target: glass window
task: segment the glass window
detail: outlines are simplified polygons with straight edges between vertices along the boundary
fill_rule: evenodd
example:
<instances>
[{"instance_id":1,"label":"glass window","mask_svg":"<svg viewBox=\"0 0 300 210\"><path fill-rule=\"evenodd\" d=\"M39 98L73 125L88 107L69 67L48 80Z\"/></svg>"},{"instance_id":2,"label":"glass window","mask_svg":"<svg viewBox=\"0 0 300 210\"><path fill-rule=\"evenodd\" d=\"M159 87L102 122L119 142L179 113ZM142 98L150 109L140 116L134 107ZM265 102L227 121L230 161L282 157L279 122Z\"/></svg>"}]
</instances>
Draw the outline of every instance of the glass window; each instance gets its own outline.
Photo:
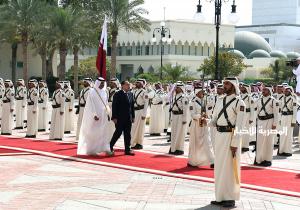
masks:
<instances>
[{"instance_id":1,"label":"glass window","mask_svg":"<svg viewBox=\"0 0 300 210\"><path fill-rule=\"evenodd\" d=\"M150 53L150 49L149 45L146 45L145 48L145 55L149 55Z\"/></svg>"}]
</instances>

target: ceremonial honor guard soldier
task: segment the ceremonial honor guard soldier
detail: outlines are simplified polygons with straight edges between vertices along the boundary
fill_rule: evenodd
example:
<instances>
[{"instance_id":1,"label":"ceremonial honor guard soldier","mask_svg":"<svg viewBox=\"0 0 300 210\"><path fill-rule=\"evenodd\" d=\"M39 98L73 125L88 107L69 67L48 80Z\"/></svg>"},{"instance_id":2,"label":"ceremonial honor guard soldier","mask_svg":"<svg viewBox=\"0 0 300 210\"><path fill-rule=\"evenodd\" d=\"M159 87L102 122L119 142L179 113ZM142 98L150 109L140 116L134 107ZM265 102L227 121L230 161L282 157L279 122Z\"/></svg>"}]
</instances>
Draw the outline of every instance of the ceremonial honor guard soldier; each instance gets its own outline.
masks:
<instances>
[{"instance_id":1,"label":"ceremonial honor guard soldier","mask_svg":"<svg viewBox=\"0 0 300 210\"><path fill-rule=\"evenodd\" d=\"M42 80L40 81L39 82L39 91L38 110L38 131L41 132L45 132L48 128L48 123L49 125L48 118L48 105L49 95L49 91L47 87L46 81Z\"/></svg>"},{"instance_id":2,"label":"ceremonial honor guard soldier","mask_svg":"<svg viewBox=\"0 0 300 210\"><path fill-rule=\"evenodd\" d=\"M51 119L50 134L49 139L54 140L62 140L64 135L64 131L65 117L64 115L65 111L65 95L63 90L62 90L64 83L62 82L56 82L56 89L53 94L52 99L52 114Z\"/></svg>"},{"instance_id":3,"label":"ceremonial honor guard soldier","mask_svg":"<svg viewBox=\"0 0 300 210\"><path fill-rule=\"evenodd\" d=\"M247 133L244 133L242 136L242 152L246 152L249 151L250 135L251 126L254 120L254 113L255 105L253 100L251 97L251 89L250 85L240 83L240 90L241 94L240 96L244 102L246 107L246 111L245 118L246 116L245 123L245 127L242 129L247 131Z\"/></svg>"},{"instance_id":4,"label":"ceremonial honor guard soldier","mask_svg":"<svg viewBox=\"0 0 300 210\"><path fill-rule=\"evenodd\" d=\"M1 126L1 122L2 112L2 108L3 102L2 102L4 94L5 94L5 89L4 82L2 78L0 78L0 128Z\"/></svg>"},{"instance_id":5,"label":"ceremonial honor guard soldier","mask_svg":"<svg viewBox=\"0 0 300 210\"><path fill-rule=\"evenodd\" d=\"M11 80L5 80L4 84L5 86L5 92L2 101L2 109L1 128L1 135L12 135L13 123L13 113L15 108L15 104L14 91L13 84Z\"/></svg>"},{"instance_id":6,"label":"ceremonial honor guard soldier","mask_svg":"<svg viewBox=\"0 0 300 210\"><path fill-rule=\"evenodd\" d=\"M278 155L281 156L292 156L293 130L294 127L296 123L297 113L297 101L295 97L293 95L294 91L292 87L288 86L289 87L285 87L283 102L281 108L281 124L280 128L282 129L282 133L283 133L280 137Z\"/></svg>"},{"instance_id":7,"label":"ceremonial honor guard soldier","mask_svg":"<svg viewBox=\"0 0 300 210\"><path fill-rule=\"evenodd\" d=\"M169 154L179 155L183 155L184 153L184 145L185 137L187 129L187 114L188 104L189 102L184 93L185 89L183 83L179 82L176 83L175 92L175 96L173 97L173 101L171 109L171 147L169 151Z\"/></svg>"},{"instance_id":8,"label":"ceremonial honor guard soldier","mask_svg":"<svg viewBox=\"0 0 300 210\"><path fill-rule=\"evenodd\" d=\"M132 125L131 134L131 148L134 149L143 149L144 132L145 128L145 121L149 102L149 98L147 93L144 87L146 84L145 80L139 78L136 82L136 87L133 91L133 96L135 115L135 119Z\"/></svg>"},{"instance_id":9,"label":"ceremonial honor guard soldier","mask_svg":"<svg viewBox=\"0 0 300 210\"><path fill-rule=\"evenodd\" d=\"M26 110L27 96L27 92L24 81L23 79L18 79L17 81L17 85L15 93L16 107L15 113L16 115L16 128L14 129L23 129L24 127L24 123L26 120Z\"/></svg>"},{"instance_id":10,"label":"ceremonial honor guard soldier","mask_svg":"<svg viewBox=\"0 0 300 210\"><path fill-rule=\"evenodd\" d=\"M163 133L165 125L165 118L164 107L164 103L166 96L163 91L160 82L159 82L155 84L155 87L154 96L151 100L150 120L150 121L149 131L150 135L160 136L162 132Z\"/></svg>"},{"instance_id":11,"label":"ceremonial honor guard soldier","mask_svg":"<svg viewBox=\"0 0 300 210\"><path fill-rule=\"evenodd\" d=\"M84 88L81 91L79 95L79 109L77 125L76 136L76 140L79 140L79 136L82 123L83 116L85 107L86 105L87 99L89 95L89 92L91 88L92 80L91 78L85 78L83 81Z\"/></svg>"},{"instance_id":12,"label":"ceremonial honor guard soldier","mask_svg":"<svg viewBox=\"0 0 300 210\"><path fill-rule=\"evenodd\" d=\"M38 82L35 80L30 80L28 84L29 90L28 88L27 97L27 130L26 137L29 138L36 138L36 136L38 132L38 100L39 98L37 86Z\"/></svg>"},{"instance_id":13,"label":"ceremonial honor guard soldier","mask_svg":"<svg viewBox=\"0 0 300 210\"><path fill-rule=\"evenodd\" d=\"M188 166L194 167L201 166L211 165L213 168L213 155L210 149L209 140L209 134L206 120L207 116L206 115L204 95L205 95L205 90L201 88L195 88L195 96L190 103L189 108L192 120L190 130L189 149L188 162Z\"/></svg>"},{"instance_id":14,"label":"ceremonial honor guard soldier","mask_svg":"<svg viewBox=\"0 0 300 210\"><path fill-rule=\"evenodd\" d=\"M215 157L214 166L215 188L216 201L212 201L211 204L230 208L235 206L235 201L240 199L240 170L241 138L239 132L244 126L245 120L245 104L239 96L239 81L235 78L225 78L223 83L226 96L217 101L211 122L217 129L215 136Z\"/></svg>"},{"instance_id":15,"label":"ceremonial honor guard soldier","mask_svg":"<svg viewBox=\"0 0 300 210\"><path fill-rule=\"evenodd\" d=\"M70 83L70 81L66 81L64 82L65 102L65 129L64 133L66 134L70 134L74 129L74 120L73 122L74 116L72 115L74 115L73 111L75 96L74 92L72 89Z\"/></svg>"},{"instance_id":16,"label":"ceremonial honor guard soldier","mask_svg":"<svg viewBox=\"0 0 300 210\"><path fill-rule=\"evenodd\" d=\"M170 122L170 97L171 99L170 94L171 94L169 88L170 87L166 84L163 85L163 90L166 97L165 96L164 101L165 99L163 108L164 110L164 133L167 133L168 131L169 126Z\"/></svg>"},{"instance_id":17,"label":"ceremonial honor guard soldier","mask_svg":"<svg viewBox=\"0 0 300 210\"><path fill-rule=\"evenodd\" d=\"M107 87L108 97L108 104L111 110L112 110L113 96L114 98L115 93L119 91L119 88L120 84L118 79L117 78L113 78L110 81L108 89ZM111 139L113 134L115 131L115 123L113 121L109 121L108 124L109 134L109 138ZM112 113L109 114L112 115ZM111 115L110 118L112 117Z\"/></svg>"},{"instance_id":18,"label":"ceremonial honor guard soldier","mask_svg":"<svg viewBox=\"0 0 300 210\"><path fill-rule=\"evenodd\" d=\"M277 134L278 119L279 111L279 103L276 99L272 97L272 86L265 86L262 92L262 96L257 102L257 115L258 119L257 124L257 133L256 152L256 156L254 164L267 167L272 165L273 152L274 144L274 139Z\"/></svg>"}]
</instances>

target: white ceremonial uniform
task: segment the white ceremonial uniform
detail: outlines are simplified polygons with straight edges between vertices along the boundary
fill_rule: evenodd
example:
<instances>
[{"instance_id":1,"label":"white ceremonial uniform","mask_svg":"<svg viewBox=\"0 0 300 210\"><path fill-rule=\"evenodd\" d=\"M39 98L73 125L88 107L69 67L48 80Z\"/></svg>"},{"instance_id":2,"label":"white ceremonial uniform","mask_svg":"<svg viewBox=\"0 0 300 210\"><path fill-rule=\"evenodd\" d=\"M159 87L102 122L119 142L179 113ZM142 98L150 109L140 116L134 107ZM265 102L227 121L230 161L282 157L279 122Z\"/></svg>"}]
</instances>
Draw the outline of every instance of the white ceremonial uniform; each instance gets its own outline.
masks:
<instances>
[{"instance_id":1,"label":"white ceremonial uniform","mask_svg":"<svg viewBox=\"0 0 300 210\"><path fill-rule=\"evenodd\" d=\"M187 134L191 133L190 132L191 120L192 120L191 118L191 114L189 113L189 109L187 109L187 124L188 122L187 130ZM195 96L194 92L189 92L191 93L186 93L186 96L188 100L188 103L190 103Z\"/></svg>"},{"instance_id":2,"label":"white ceremonial uniform","mask_svg":"<svg viewBox=\"0 0 300 210\"><path fill-rule=\"evenodd\" d=\"M246 148L249 149L250 138L251 132L251 128L252 124L255 119L254 118L254 111L255 107L254 102L250 95L247 93L245 94L241 94L241 98L244 102L246 107L245 120L245 127L242 129L247 131L247 133L242 134L242 148ZM250 124L249 120L253 122Z\"/></svg>"},{"instance_id":3,"label":"white ceremonial uniform","mask_svg":"<svg viewBox=\"0 0 300 210\"><path fill-rule=\"evenodd\" d=\"M5 86L1 84L0 85L0 125L1 125L2 111L3 102L3 98L5 93Z\"/></svg>"},{"instance_id":4,"label":"white ceremonial uniform","mask_svg":"<svg viewBox=\"0 0 300 210\"><path fill-rule=\"evenodd\" d=\"M37 135L38 131L38 100L39 98L38 91L36 88L32 88L28 90L27 97L27 129L26 136L29 137L34 137Z\"/></svg>"},{"instance_id":5,"label":"white ceremonial uniform","mask_svg":"<svg viewBox=\"0 0 300 210\"><path fill-rule=\"evenodd\" d=\"M74 92L71 88L67 88L67 90L65 92L65 129L65 133L69 133L74 130L74 111L73 106L74 108L74 102L75 96Z\"/></svg>"},{"instance_id":6,"label":"white ceremonial uniform","mask_svg":"<svg viewBox=\"0 0 300 210\"><path fill-rule=\"evenodd\" d=\"M2 103L2 109L1 128L1 134L7 134L11 135L12 134L13 124L14 124L13 117L13 112L10 111L15 109L15 105L14 90L13 88L6 88L3 98Z\"/></svg>"},{"instance_id":7,"label":"white ceremonial uniform","mask_svg":"<svg viewBox=\"0 0 300 210\"><path fill-rule=\"evenodd\" d=\"M52 99L52 109L53 107L51 119L50 134L49 139L58 140L62 140L62 139L64 135L65 113L65 96L64 92L62 89L58 89L54 91ZM62 111L64 114L60 115Z\"/></svg>"},{"instance_id":8,"label":"white ceremonial uniform","mask_svg":"<svg viewBox=\"0 0 300 210\"><path fill-rule=\"evenodd\" d=\"M43 87L39 89L39 93L38 108L38 131L47 131L48 127L48 107L49 93L48 88L44 87Z\"/></svg>"},{"instance_id":9,"label":"white ceremonial uniform","mask_svg":"<svg viewBox=\"0 0 300 210\"><path fill-rule=\"evenodd\" d=\"M209 119L212 119L214 109L215 109L216 104L218 100L223 98L225 96L223 95L211 94L206 97L206 112ZM210 124L208 125L209 129L209 135L212 147L214 152L215 152L215 133L217 132L215 127Z\"/></svg>"},{"instance_id":10,"label":"white ceremonial uniform","mask_svg":"<svg viewBox=\"0 0 300 210\"><path fill-rule=\"evenodd\" d=\"M170 150L173 154L176 151L184 151L184 145L187 128L188 124L187 119L188 100L185 95L185 94L181 93L174 95L171 111L171 146Z\"/></svg>"},{"instance_id":11,"label":"white ceremonial uniform","mask_svg":"<svg viewBox=\"0 0 300 210\"><path fill-rule=\"evenodd\" d=\"M168 129L170 124L170 100L167 92L165 92L164 105L163 104L164 114L164 131L166 131L166 133Z\"/></svg>"},{"instance_id":12,"label":"white ceremonial uniform","mask_svg":"<svg viewBox=\"0 0 300 210\"><path fill-rule=\"evenodd\" d=\"M91 87L87 87L83 89L82 89L79 96L79 105L78 103L79 109L79 113L77 122L76 139L77 140L79 139L80 131L82 123L82 119L83 117L84 111L86 104L87 98L88 98Z\"/></svg>"},{"instance_id":13,"label":"white ceremonial uniform","mask_svg":"<svg viewBox=\"0 0 300 210\"><path fill-rule=\"evenodd\" d=\"M27 92L26 87L22 86L18 86L17 88L16 86L15 96L16 104L16 108L15 112L16 116L16 128L21 129L23 129L24 125L24 122L26 118L26 114L27 96Z\"/></svg>"},{"instance_id":14,"label":"white ceremonial uniform","mask_svg":"<svg viewBox=\"0 0 300 210\"><path fill-rule=\"evenodd\" d=\"M112 110L112 106L113 98L116 92L120 91L119 90L118 88L112 88L114 89L108 88L108 95L107 93L108 97L108 104L110 108L110 110ZM111 119L108 123L108 126L107 127L109 131L109 138L111 139L113 135L113 134L115 131L115 124ZM110 119L112 118L112 112L110 112Z\"/></svg>"},{"instance_id":15,"label":"white ceremonial uniform","mask_svg":"<svg viewBox=\"0 0 300 210\"><path fill-rule=\"evenodd\" d=\"M272 125L276 126L277 127L278 126L279 104L272 96L264 97L262 96L257 102L257 115L258 119L257 124L257 131L256 154L256 162L259 164L263 162L264 161L272 161L274 144L274 138L277 134L277 132L271 132L272 130Z\"/></svg>"},{"instance_id":16,"label":"white ceremonial uniform","mask_svg":"<svg viewBox=\"0 0 300 210\"><path fill-rule=\"evenodd\" d=\"M153 97L151 102L150 117L150 122L149 133L152 134L159 134L163 133L165 125L165 120L164 105L165 97L166 97L161 89L157 90L155 90L154 97Z\"/></svg>"},{"instance_id":17,"label":"white ceremonial uniform","mask_svg":"<svg viewBox=\"0 0 300 210\"><path fill-rule=\"evenodd\" d=\"M233 127L235 131L240 131L244 127L245 121L245 104L238 95L232 94L232 95L223 97L223 98L217 101L211 122L212 125L218 127L215 136L215 159L214 163L215 191L216 201L220 202L230 200L239 200L240 196L240 185L236 182L234 170L233 165L233 158L231 148L236 146L237 150L236 154L238 171L237 172L240 178L240 169L241 141L241 137L238 133L234 134L232 131ZM225 110L228 116L226 120L225 114Z\"/></svg>"},{"instance_id":18,"label":"white ceremonial uniform","mask_svg":"<svg viewBox=\"0 0 300 210\"><path fill-rule=\"evenodd\" d=\"M189 108L192 120L190 130L189 146L188 163L193 166L203 166L213 164L213 155L210 149L209 140L209 133L207 125L201 124L200 121L201 116L205 113L205 110L204 99L201 100L200 98L196 97L191 102L189 106Z\"/></svg>"},{"instance_id":19,"label":"white ceremonial uniform","mask_svg":"<svg viewBox=\"0 0 300 210\"><path fill-rule=\"evenodd\" d=\"M280 129L281 127L283 135L280 135L279 149L278 153L280 154L285 153L292 154L293 132L294 127L291 126L291 124L295 124L296 123L297 113L297 103L295 98L291 95L283 98L283 103L281 107L281 124Z\"/></svg>"},{"instance_id":20,"label":"white ceremonial uniform","mask_svg":"<svg viewBox=\"0 0 300 210\"><path fill-rule=\"evenodd\" d=\"M133 125L132 123L131 135L132 139L131 140L131 145L133 148L136 144L143 145L144 134L145 126L145 120L142 119L142 117L146 117L148 108L149 100L146 90L141 88L142 89L135 89L133 92L134 101L135 117Z\"/></svg>"}]
</instances>

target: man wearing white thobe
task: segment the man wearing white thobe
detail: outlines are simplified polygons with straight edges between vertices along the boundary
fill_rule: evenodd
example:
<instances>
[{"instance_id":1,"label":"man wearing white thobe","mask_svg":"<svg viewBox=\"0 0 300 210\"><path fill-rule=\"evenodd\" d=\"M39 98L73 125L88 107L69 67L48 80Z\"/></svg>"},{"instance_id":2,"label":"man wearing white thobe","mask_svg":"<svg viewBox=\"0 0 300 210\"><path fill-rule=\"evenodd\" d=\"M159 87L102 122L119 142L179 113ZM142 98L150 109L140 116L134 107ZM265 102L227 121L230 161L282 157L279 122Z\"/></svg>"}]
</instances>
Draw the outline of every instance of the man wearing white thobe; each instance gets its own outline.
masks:
<instances>
[{"instance_id":1,"label":"man wearing white thobe","mask_svg":"<svg viewBox=\"0 0 300 210\"><path fill-rule=\"evenodd\" d=\"M294 92L292 87L286 87L284 93L285 94L281 108L281 125L282 133L283 133L280 137L279 147L278 154L280 156L284 156L289 157L287 156L292 156L293 130L296 123L297 111L297 101L295 97L293 96L293 92Z\"/></svg>"},{"instance_id":2,"label":"man wearing white thobe","mask_svg":"<svg viewBox=\"0 0 300 210\"><path fill-rule=\"evenodd\" d=\"M207 118L206 114L204 96L205 91L201 88L195 88L195 98L190 102L189 108L192 120L191 125L190 132L189 147L188 162L188 166L193 167L211 165L209 166L213 167L213 155L210 149L209 140L209 134L206 119Z\"/></svg>"},{"instance_id":3,"label":"man wearing white thobe","mask_svg":"<svg viewBox=\"0 0 300 210\"><path fill-rule=\"evenodd\" d=\"M189 102L184 92L185 91L184 84L180 82L177 82L176 85L175 90L175 94L172 101L171 112L171 146L169 152L169 154L178 155L183 155L184 153L184 146L185 138L187 130L187 111Z\"/></svg>"},{"instance_id":4,"label":"man wearing white thobe","mask_svg":"<svg viewBox=\"0 0 300 210\"><path fill-rule=\"evenodd\" d=\"M53 94L52 99L52 111L51 122L49 139L52 140L62 140L64 135L64 130L65 118L64 113L65 115L65 95L63 90L64 84L63 82L57 82L56 85L56 89Z\"/></svg>"},{"instance_id":5,"label":"man wearing white thobe","mask_svg":"<svg viewBox=\"0 0 300 210\"><path fill-rule=\"evenodd\" d=\"M15 108L15 104L14 91L13 84L11 80L5 80L4 84L5 86L5 91L2 102L3 103L2 108L1 128L1 135L12 135L13 123L13 113Z\"/></svg>"},{"instance_id":6,"label":"man wearing white thobe","mask_svg":"<svg viewBox=\"0 0 300 210\"><path fill-rule=\"evenodd\" d=\"M257 165L266 167L272 165L273 154L274 144L274 139L277 134L278 119L279 111L279 103L276 99L272 97L272 86L265 86L262 92L262 96L257 102L257 115L258 119L257 124L257 133L256 152L256 156L254 164Z\"/></svg>"},{"instance_id":7,"label":"man wearing white thobe","mask_svg":"<svg viewBox=\"0 0 300 210\"><path fill-rule=\"evenodd\" d=\"M27 96L27 92L24 81L23 79L18 79L17 81L17 85L15 93L16 107L15 113L16 115L15 120L16 118L16 128L14 129L22 129L24 128L24 124L26 117L26 110Z\"/></svg>"},{"instance_id":8,"label":"man wearing white thobe","mask_svg":"<svg viewBox=\"0 0 300 210\"><path fill-rule=\"evenodd\" d=\"M297 57L297 62L298 66L297 68L293 70L294 75L296 76L297 81L296 92L298 96L300 93L300 56L298 59Z\"/></svg>"},{"instance_id":9,"label":"man wearing white thobe","mask_svg":"<svg viewBox=\"0 0 300 210\"><path fill-rule=\"evenodd\" d=\"M136 87L133 91L135 116L135 119L132 125L131 134L131 149L143 149L143 145L145 126L145 121L149 102L149 98L147 92L144 88L146 84L145 80L143 79L138 79L136 83Z\"/></svg>"},{"instance_id":10,"label":"man wearing white thobe","mask_svg":"<svg viewBox=\"0 0 300 210\"><path fill-rule=\"evenodd\" d=\"M170 122L170 98L171 100L170 93L169 86L167 84L163 85L163 87L164 93L166 97L164 99L164 107L163 105L164 113L164 133L167 133L169 128Z\"/></svg>"},{"instance_id":11,"label":"man wearing white thobe","mask_svg":"<svg viewBox=\"0 0 300 210\"><path fill-rule=\"evenodd\" d=\"M64 83L65 101L65 124L64 133L66 134L70 134L74 129L74 114L73 110L75 97L74 91L72 89L70 83L70 81L65 81Z\"/></svg>"},{"instance_id":12,"label":"man wearing white thobe","mask_svg":"<svg viewBox=\"0 0 300 210\"><path fill-rule=\"evenodd\" d=\"M81 129L80 131L77 152L78 155L96 155L102 152L106 152L110 155L110 138L109 133L107 129L109 120L108 115L109 117L108 102L108 97L106 89L106 83L104 79L100 77L96 81L94 87L89 90L89 93L84 110Z\"/></svg>"},{"instance_id":13,"label":"man wearing white thobe","mask_svg":"<svg viewBox=\"0 0 300 210\"><path fill-rule=\"evenodd\" d=\"M235 206L235 201L240 199L240 170L241 138L238 132L234 133L234 131L239 131L243 128L245 121L245 105L239 96L239 84L237 78L225 78L223 83L226 96L217 101L211 122L217 129L215 136L215 159L214 166L215 188L216 201L212 201L211 204L221 206L227 208L231 208Z\"/></svg>"},{"instance_id":14,"label":"man wearing white thobe","mask_svg":"<svg viewBox=\"0 0 300 210\"><path fill-rule=\"evenodd\" d=\"M85 78L83 81L84 88L81 91L79 95L79 102L78 107L79 105L79 110L77 124L76 136L76 140L79 140L80 131L82 123L83 116L85 108L89 93L91 89L92 78Z\"/></svg>"},{"instance_id":15,"label":"man wearing white thobe","mask_svg":"<svg viewBox=\"0 0 300 210\"><path fill-rule=\"evenodd\" d=\"M38 100L39 98L38 91L37 87L38 83L36 80L30 80L28 84L29 90L28 88L27 97L27 128L26 137L29 138L36 138L36 136L38 132Z\"/></svg>"},{"instance_id":16,"label":"man wearing white thobe","mask_svg":"<svg viewBox=\"0 0 300 210\"><path fill-rule=\"evenodd\" d=\"M244 102L246 107L245 122L245 127L242 129L248 132L242 134L242 152L246 152L250 150L249 149L251 127L254 120L254 111L255 107L253 99L251 97L251 90L250 85L249 85L242 83L241 83L239 88L240 88L241 95L240 96Z\"/></svg>"},{"instance_id":17,"label":"man wearing white thobe","mask_svg":"<svg viewBox=\"0 0 300 210\"><path fill-rule=\"evenodd\" d=\"M161 83L156 83L155 86L154 96L151 101L150 119L150 123L149 130L150 135L159 136L163 133L165 125L165 118L164 107L164 103L166 96L163 91L161 85Z\"/></svg>"},{"instance_id":18,"label":"man wearing white thobe","mask_svg":"<svg viewBox=\"0 0 300 210\"><path fill-rule=\"evenodd\" d=\"M47 87L46 81L42 80L40 81L39 82L39 91L38 110L38 131L41 132L45 132L48 128L48 105L49 95L49 91Z\"/></svg>"}]
</instances>

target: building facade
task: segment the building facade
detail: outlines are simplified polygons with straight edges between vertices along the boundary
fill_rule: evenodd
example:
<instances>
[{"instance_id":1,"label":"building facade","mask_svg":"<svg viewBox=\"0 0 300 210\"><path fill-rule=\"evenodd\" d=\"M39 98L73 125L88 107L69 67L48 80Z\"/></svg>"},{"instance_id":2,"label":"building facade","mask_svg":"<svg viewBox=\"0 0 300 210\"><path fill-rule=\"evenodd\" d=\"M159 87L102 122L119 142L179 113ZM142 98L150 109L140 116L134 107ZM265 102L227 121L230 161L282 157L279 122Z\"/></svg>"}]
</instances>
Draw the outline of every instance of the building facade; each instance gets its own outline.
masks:
<instances>
[{"instance_id":1,"label":"building facade","mask_svg":"<svg viewBox=\"0 0 300 210\"><path fill-rule=\"evenodd\" d=\"M1 43L0 46L0 77L4 79L12 79L12 72L11 68L12 64L12 52L11 45L6 43ZM28 78L33 77L31 76L38 77L42 77L42 62L40 57L33 48L31 44L29 45L28 46ZM22 48L21 44L18 45L17 54L17 60L16 75L16 79L23 78L23 67ZM56 56L54 56L53 61L53 70L54 76L57 76L57 60Z\"/></svg>"},{"instance_id":2,"label":"building facade","mask_svg":"<svg viewBox=\"0 0 300 210\"><path fill-rule=\"evenodd\" d=\"M156 42L152 42L154 28L160 28L160 21L154 21L151 25L151 31L140 33L121 31L118 36L117 69L121 74L122 79L133 77L135 73L150 72L156 71L160 68L161 62L161 51L163 48L163 64L180 65L187 67L192 71L196 72L202 63L204 59L215 54L216 42L216 33L215 26L211 24L200 23L192 20L171 20L166 22L166 27L170 29L170 34L172 38L172 42L170 44L164 43L162 49L160 42L160 34L155 32ZM220 31L220 47L227 48L233 48L235 28L231 25L222 25ZM168 39L168 32L166 35Z\"/></svg>"}]
</instances>

